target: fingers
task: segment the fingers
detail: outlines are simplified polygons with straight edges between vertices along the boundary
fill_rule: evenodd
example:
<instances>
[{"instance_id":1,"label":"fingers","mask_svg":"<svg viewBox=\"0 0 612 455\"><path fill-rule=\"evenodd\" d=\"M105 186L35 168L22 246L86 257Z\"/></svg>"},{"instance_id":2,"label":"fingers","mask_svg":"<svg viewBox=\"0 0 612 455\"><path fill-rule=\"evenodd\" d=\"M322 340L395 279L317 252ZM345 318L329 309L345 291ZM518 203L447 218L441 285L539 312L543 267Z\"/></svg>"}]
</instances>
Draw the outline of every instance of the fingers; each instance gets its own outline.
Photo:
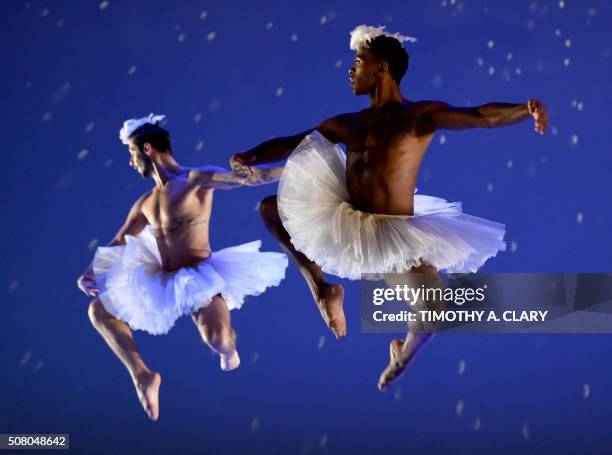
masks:
<instances>
[{"instance_id":1,"label":"fingers","mask_svg":"<svg viewBox=\"0 0 612 455\"><path fill-rule=\"evenodd\" d=\"M249 175L254 176L253 171L251 167L245 164L245 161L250 161L254 160L250 157L246 157L243 153L239 154L234 154L230 160L230 165L232 169L236 174L245 176Z\"/></svg>"},{"instance_id":2,"label":"fingers","mask_svg":"<svg viewBox=\"0 0 612 455\"><path fill-rule=\"evenodd\" d=\"M546 129L548 121L548 116L545 108L543 104L539 101L535 99L529 99L527 105L529 114L532 115L535 120L534 130L539 133L543 135Z\"/></svg>"}]
</instances>

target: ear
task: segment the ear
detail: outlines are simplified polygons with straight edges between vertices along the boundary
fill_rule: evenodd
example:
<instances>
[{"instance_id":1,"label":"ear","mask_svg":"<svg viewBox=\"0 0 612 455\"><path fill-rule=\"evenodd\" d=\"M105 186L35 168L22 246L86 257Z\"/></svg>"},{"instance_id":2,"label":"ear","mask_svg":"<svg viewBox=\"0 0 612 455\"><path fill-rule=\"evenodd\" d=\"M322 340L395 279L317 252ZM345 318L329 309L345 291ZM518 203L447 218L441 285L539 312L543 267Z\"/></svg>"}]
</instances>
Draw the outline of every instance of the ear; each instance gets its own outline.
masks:
<instances>
[{"instance_id":1,"label":"ear","mask_svg":"<svg viewBox=\"0 0 612 455\"><path fill-rule=\"evenodd\" d=\"M379 64L379 69L378 71L382 73L389 73L389 66L387 62L385 61L381 61Z\"/></svg>"},{"instance_id":2,"label":"ear","mask_svg":"<svg viewBox=\"0 0 612 455\"><path fill-rule=\"evenodd\" d=\"M151 155L153 150L151 144L149 143L144 143L143 148L143 152L148 156L150 156Z\"/></svg>"}]
</instances>

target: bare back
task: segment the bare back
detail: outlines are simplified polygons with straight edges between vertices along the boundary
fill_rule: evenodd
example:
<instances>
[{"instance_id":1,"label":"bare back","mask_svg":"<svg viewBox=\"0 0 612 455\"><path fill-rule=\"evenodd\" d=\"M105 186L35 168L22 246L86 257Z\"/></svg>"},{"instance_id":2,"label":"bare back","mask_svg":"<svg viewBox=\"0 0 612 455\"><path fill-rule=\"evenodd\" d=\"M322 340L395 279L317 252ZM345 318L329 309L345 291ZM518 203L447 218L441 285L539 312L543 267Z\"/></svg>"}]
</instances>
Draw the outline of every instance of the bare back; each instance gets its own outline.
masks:
<instances>
[{"instance_id":1,"label":"bare back","mask_svg":"<svg viewBox=\"0 0 612 455\"><path fill-rule=\"evenodd\" d=\"M346 181L352 204L360 210L372 213L413 215L413 197L419 169L425 153L433 137L433 131L424 127L420 116L427 108L426 103L404 103L384 106L378 109L365 109L355 114L345 117L343 141L347 146L347 168Z\"/></svg>"},{"instance_id":2,"label":"bare back","mask_svg":"<svg viewBox=\"0 0 612 455\"><path fill-rule=\"evenodd\" d=\"M142 207L142 211L155 233L164 269L169 271L178 269L182 267L193 266L200 262L211 254L211 250L209 242L209 225L212 207L213 195L213 188L202 187L189 171L169 181L162 187L154 187L144 201Z\"/></svg>"}]
</instances>

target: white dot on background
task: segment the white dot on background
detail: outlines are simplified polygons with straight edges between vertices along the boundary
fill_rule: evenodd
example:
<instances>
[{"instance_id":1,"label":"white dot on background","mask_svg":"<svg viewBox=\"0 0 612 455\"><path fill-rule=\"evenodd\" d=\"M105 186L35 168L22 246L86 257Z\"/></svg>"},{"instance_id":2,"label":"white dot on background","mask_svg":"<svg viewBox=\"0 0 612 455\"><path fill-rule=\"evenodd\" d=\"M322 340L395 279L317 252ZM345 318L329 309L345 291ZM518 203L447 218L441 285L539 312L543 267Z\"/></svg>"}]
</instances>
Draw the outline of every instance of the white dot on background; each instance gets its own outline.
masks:
<instances>
[{"instance_id":1,"label":"white dot on background","mask_svg":"<svg viewBox=\"0 0 612 455\"><path fill-rule=\"evenodd\" d=\"M182 33L177 36L177 41L180 42L184 42L186 38L186 35L183 33Z\"/></svg>"},{"instance_id":2,"label":"white dot on background","mask_svg":"<svg viewBox=\"0 0 612 455\"><path fill-rule=\"evenodd\" d=\"M474 422L473 427L474 431L479 431L481 427L481 422L480 418L477 417Z\"/></svg>"},{"instance_id":3,"label":"white dot on background","mask_svg":"<svg viewBox=\"0 0 612 455\"><path fill-rule=\"evenodd\" d=\"M442 145L444 145L446 141L446 137L445 135L441 135L439 139L439 143Z\"/></svg>"},{"instance_id":4,"label":"white dot on background","mask_svg":"<svg viewBox=\"0 0 612 455\"><path fill-rule=\"evenodd\" d=\"M273 27L274 24L273 21L269 21L266 25L266 29L269 30Z\"/></svg>"},{"instance_id":5,"label":"white dot on background","mask_svg":"<svg viewBox=\"0 0 612 455\"><path fill-rule=\"evenodd\" d=\"M493 75L495 72L495 71L494 67L489 67L488 72L489 75Z\"/></svg>"},{"instance_id":6,"label":"white dot on background","mask_svg":"<svg viewBox=\"0 0 612 455\"><path fill-rule=\"evenodd\" d=\"M463 400L461 400L457 403L456 408L456 412L457 416L461 416L463 412L464 408L464 404Z\"/></svg>"},{"instance_id":7,"label":"white dot on background","mask_svg":"<svg viewBox=\"0 0 612 455\"><path fill-rule=\"evenodd\" d=\"M260 422L258 417L256 417L252 419L250 427L251 432L256 432L259 427Z\"/></svg>"},{"instance_id":8,"label":"white dot on background","mask_svg":"<svg viewBox=\"0 0 612 455\"><path fill-rule=\"evenodd\" d=\"M402 394L402 389L398 387L398 388L395 389L394 396L394 401L398 402L399 401L401 400Z\"/></svg>"},{"instance_id":9,"label":"white dot on background","mask_svg":"<svg viewBox=\"0 0 612 455\"><path fill-rule=\"evenodd\" d=\"M102 1L101 3L100 1L99 8L101 10L105 10L110 4L110 2L106 1Z\"/></svg>"},{"instance_id":10,"label":"white dot on background","mask_svg":"<svg viewBox=\"0 0 612 455\"><path fill-rule=\"evenodd\" d=\"M82 160L88 155L89 151L90 150L86 149L87 148L83 149L79 152L78 157L79 160Z\"/></svg>"},{"instance_id":11,"label":"white dot on background","mask_svg":"<svg viewBox=\"0 0 612 455\"><path fill-rule=\"evenodd\" d=\"M282 87L278 87L280 88L277 88L275 95L278 97L282 96L282 95L284 91Z\"/></svg>"},{"instance_id":12,"label":"white dot on background","mask_svg":"<svg viewBox=\"0 0 612 455\"><path fill-rule=\"evenodd\" d=\"M582 212L578 212L576 216L576 221L578 224L582 224L584 220L584 216Z\"/></svg>"},{"instance_id":13,"label":"white dot on background","mask_svg":"<svg viewBox=\"0 0 612 455\"><path fill-rule=\"evenodd\" d=\"M570 64L570 60L569 58L565 58L563 62L565 66L569 66Z\"/></svg>"},{"instance_id":14,"label":"white dot on background","mask_svg":"<svg viewBox=\"0 0 612 455\"><path fill-rule=\"evenodd\" d=\"M466 368L466 364L464 360L462 360L459 362L458 373L459 375L463 375L463 372L464 374Z\"/></svg>"},{"instance_id":15,"label":"white dot on background","mask_svg":"<svg viewBox=\"0 0 612 455\"><path fill-rule=\"evenodd\" d=\"M528 439L529 437L530 432L528 424L524 423L526 424L523 424L522 429L521 428L522 434L524 439Z\"/></svg>"},{"instance_id":16,"label":"white dot on background","mask_svg":"<svg viewBox=\"0 0 612 455\"><path fill-rule=\"evenodd\" d=\"M200 19L204 19L208 16L208 12L205 10L203 10L200 15Z\"/></svg>"},{"instance_id":17,"label":"white dot on background","mask_svg":"<svg viewBox=\"0 0 612 455\"><path fill-rule=\"evenodd\" d=\"M489 49L493 49L494 45L495 44L493 40L489 40L487 44L487 45Z\"/></svg>"},{"instance_id":18,"label":"white dot on background","mask_svg":"<svg viewBox=\"0 0 612 455\"><path fill-rule=\"evenodd\" d=\"M560 0L559 3L559 8L562 8L560 9L564 8L565 5L565 1L564 0Z\"/></svg>"},{"instance_id":19,"label":"white dot on background","mask_svg":"<svg viewBox=\"0 0 612 455\"><path fill-rule=\"evenodd\" d=\"M572 43L570 39L566 39L565 42L565 46L569 48L569 46L570 48Z\"/></svg>"},{"instance_id":20,"label":"white dot on background","mask_svg":"<svg viewBox=\"0 0 612 455\"><path fill-rule=\"evenodd\" d=\"M290 39L292 40L290 41L297 42L298 38L298 34L297 33L293 33L295 34L292 34Z\"/></svg>"},{"instance_id":21,"label":"white dot on background","mask_svg":"<svg viewBox=\"0 0 612 455\"><path fill-rule=\"evenodd\" d=\"M570 139L570 141L571 145L575 145L577 144L579 139L578 138L577 134L573 134Z\"/></svg>"},{"instance_id":22,"label":"white dot on background","mask_svg":"<svg viewBox=\"0 0 612 455\"><path fill-rule=\"evenodd\" d=\"M511 244L511 252L513 252L513 253L517 251L518 247L518 245L516 241L512 241Z\"/></svg>"},{"instance_id":23,"label":"white dot on background","mask_svg":"<svg viewBox=\"0 0 612 455\"><path fill-rule=\"evenodd\" d=\"M136 66L132 65L128 70L128 75L133 75L136 71Z\"/></svg>"},{"instance_id":24,"label":"white dot on background","mask_svg":"<svg viewBox=\"0 0 612 455\"><path fill-rule=\"evenodd\" d=\"M494 186L492 182L488 182L487 186L487 190L488 192L492 192L494 188Z\"/></svg>"},{"instance_id":25,"label":"white dot on background","mask_svg":"<svg viewBox=\"0 0 612 455\"><path fill-rule=\"evenodd\" d=\"M513 165L513 161L512 160L508 160L506 164L506 168L509 169L511 169Z\"/></svg>"},{"instance_id":26,"label":"white dot on background","mask_svg":"<svg viewBox=\"0 0 612 455\"><path fill-rule=\"evenodd\" d=\"M213 41L216 37L216 32L212 31L207 34L207 40L209 41Z\"/></svg>"},{"instance_id":27,"label":"white dot on background","mask_svg":"<svg viewBox=\"0 0 612 455\"><path fill-rule=\"evenodd\" d=\"M584 384L583 387L583 396L585 399L589 397L590 395L590 388L589 384Z\"/></svg>"},{"instance_id":28,"label":"white dot on background","mask_svg":"<svg viewBox=\"0 0 612 455\"><path fill-rule=\"evenodd\" d=\"M318 341L317 345L317 349L322 349L324 347L325 343L325 337L322 335L321 335Z\"/></svg>"}]
</instances>

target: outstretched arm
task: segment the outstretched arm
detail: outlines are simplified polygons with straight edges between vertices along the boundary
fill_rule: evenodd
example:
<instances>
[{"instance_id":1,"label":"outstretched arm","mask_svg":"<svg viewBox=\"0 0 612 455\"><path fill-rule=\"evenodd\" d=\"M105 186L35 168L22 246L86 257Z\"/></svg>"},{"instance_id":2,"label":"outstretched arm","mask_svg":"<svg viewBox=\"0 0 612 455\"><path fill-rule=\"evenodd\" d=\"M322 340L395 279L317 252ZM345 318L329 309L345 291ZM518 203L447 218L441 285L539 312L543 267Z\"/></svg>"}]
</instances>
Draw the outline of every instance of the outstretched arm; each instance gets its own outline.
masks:
<instances>
[{"instance_id":1,"label":"outstretched arm","mask_svg":"<svg viewBox=\"0 0 612 455\"><path fill-rule=\"evenodd\" d=\"M136 235L142 231L148 222L142 211L142 205L144 201L150 193L147 193L135 202L130 211L124 223L112 240L107 246L113 246L126 244L125 235ZM78 279L77 282L79 289L87 295L93 297L97 295L98 291L95 280L92 262Z\"/></svg>"},{"instance_id":2,"label":"outstretched arm","mask_svg":"<svg viewBox=\"0 0 612 455\"><path fill-rule=\"evenodd\" d=\"M202 188L230 189L242 186L253 186L260 185L276 181L280 178L283 169L279 167L264 166L251 167L248 175L239 175L231 171L218 167L209 166L201 168L194 172L195 177L198 181Z\"/></svg>"},{"instance_id":3,"label":"outstretched arm","mask_svg":"<svg viewBox=\"0 0 612 455\"><path fill-rule=\"evenodd\" d=\"M544 134L548 121L548 116L545 108L539 100L530 99L527 104L490 103L475 107L458 108L441 102L430 102L428 108L420 115L419 122L423 133L430 133L438 129L458 130L470 128L493 128L511 125L533 117L535 121L535 131Z\"/></svg>"},{"instance_id":4,"label":"outstretched arm","mask_svg":"<svg viewBox=\"0 0 612 455\"><path fill-rule=\"evenodd\" d=\"M323 122L315 128L312 128L292 136L280 137L269 140L245 152L233 155L230 161L232 167L237 173L244 174L248 172L246 168L250 166L285 160L305 137L313 131L317 130L332 142L337 143L344 142L346 137L346 125L349 114L343 114L331 118Z\"/></svg>"}]
</instances>

